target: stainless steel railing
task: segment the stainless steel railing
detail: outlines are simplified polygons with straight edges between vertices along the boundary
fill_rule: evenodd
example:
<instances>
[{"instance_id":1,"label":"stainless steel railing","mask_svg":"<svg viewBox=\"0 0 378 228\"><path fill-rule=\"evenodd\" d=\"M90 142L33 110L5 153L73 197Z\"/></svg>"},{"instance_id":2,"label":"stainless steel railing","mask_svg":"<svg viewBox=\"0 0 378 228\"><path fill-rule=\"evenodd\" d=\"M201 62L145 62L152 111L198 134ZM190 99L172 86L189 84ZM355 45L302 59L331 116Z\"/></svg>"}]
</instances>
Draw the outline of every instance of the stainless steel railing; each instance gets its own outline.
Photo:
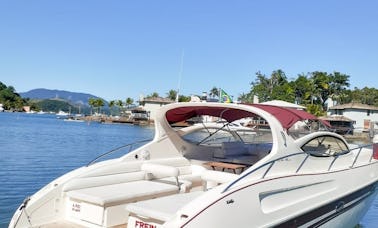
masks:
<instances>
[{"instance_id":1,"label":"stainless steel railing","mask_svg":"<svg viewBox=\"0 0 378 228\"><path fill-rule=\"evenodd\" d=\"M243 174L238 178L229 184L222 192L223 193L227 191L234 185L252 174L256 173L256 172L261 170L266 167L268 167L267 168L260 178L260 179L264 179L270 171L277 161L287 160L288 158L303 155L305 156L294 173L299 173L299 172L307 161L308 159L311 155L311 153L305 152L298 152L300 153L296 153L284 156L281 157L268 162L261 165L251 170L244 174ZM329 166L327 171L330 171L336 161L339 157L348 153L350 153L355 150L359 150L358 151L351 164L348 168L355 168L355 164L356 164L359 158L363 148L373 147L374 144L365 144L367 145L362 145L339 153L334 155L330 155L329 157L334 157L332 161ZM368 162L363 165L369 164L373 162L374 149L371 150L364 150L370 152L371 152L370 158Z\"/></svg>"},{"instance_id":2,"label":"stainless steel railing","mask_svg":"<svg viewBox=\"0 0 378 228\"><path fill-rule=\"evenodd\" d=\"M86 166L89 166L95 163L100 159L110 155L111 154L115 154L113 153L118 152L123 149L128 148L128 151L124 154L131 152L135 145L140 144L144 144L148 142L152 141L152 139L144 139L146 140L142 140L138 141L123 145L119 147L113 149L98 156L89 162Z\"/></svg>"}]
</instances>

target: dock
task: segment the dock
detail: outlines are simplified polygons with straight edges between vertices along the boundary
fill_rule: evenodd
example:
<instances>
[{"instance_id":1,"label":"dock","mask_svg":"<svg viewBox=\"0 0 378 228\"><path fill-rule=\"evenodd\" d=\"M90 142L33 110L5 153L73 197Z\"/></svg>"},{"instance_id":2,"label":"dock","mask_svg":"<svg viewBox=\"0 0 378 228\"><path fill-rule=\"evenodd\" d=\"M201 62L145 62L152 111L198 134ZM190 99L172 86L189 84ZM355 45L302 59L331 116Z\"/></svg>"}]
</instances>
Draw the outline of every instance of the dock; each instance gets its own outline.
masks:
<instances>
[{"instance_id":1,"label":"dock","mask_svg":"<svg viewBox=\"0 0 378 228\"><path fill-rule=\"evenodd\" d=\"M153 120L138 119L134 119L125 117L119 117L100 115L102 116L86 116L74 117L75 120L89 122L94 122L110 124L128 124L145 126L147 125L151 125L153 124Z\"/></svg>"}]
</instances>

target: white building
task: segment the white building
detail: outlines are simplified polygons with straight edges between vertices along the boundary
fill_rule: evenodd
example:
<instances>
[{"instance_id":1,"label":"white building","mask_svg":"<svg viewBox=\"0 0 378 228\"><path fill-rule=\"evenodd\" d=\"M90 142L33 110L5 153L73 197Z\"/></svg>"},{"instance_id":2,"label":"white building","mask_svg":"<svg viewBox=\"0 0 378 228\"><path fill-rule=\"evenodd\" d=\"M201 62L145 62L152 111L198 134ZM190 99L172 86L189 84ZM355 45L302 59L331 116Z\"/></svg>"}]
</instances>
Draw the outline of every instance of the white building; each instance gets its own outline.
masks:
<instances>
[{"instance_id":1,"label":"white building","mask_svg":"<svg viewBox=\"0 0 378 228\"><path fill-rule=\"evenodd\" d=\"M4 111L3 104L0 103L0 112L3 112Z\"/></svg>"},{"instance_id":2,"label":"white building","mask_svg":"<svg viewBox=\"0 0 378 228\"><path fill-rule=\"evenodd\" d=\"M281 100L270 100L272 101L263 102L259 104L263 104L275 106L287 108L290 108L304 110L306 109L306 107L296 104L288 102Z\"/></svg>"},{"instance_id":3,"label":"white building","mask_svg":"<svg viewBox=\"0 0 378 228\"><path fill-rule=\"evenodd\" d=\"M338 105L330 107L327 114L330 115L341 115L346 117L354 121L355 121L354 129L358 130L367 130L370 128L370 124L373 123L378 123L378 107L364 104L356 103L347 103L349 104Z\"/></svg>"},{"instance_id":4,"label":"white building","mask_svg":"<svg viewBox=\"0 0 378 228\"><path fill-rule=\"evenodd\" d=\"M149 113L150 119L154 120L155 119L155 115L157 110L164 105L169 104L174 102L174 101L168 98L154 97L144 98L146 97L140 97L139 103L141 107Z\"/></svg>"}]
</instances>

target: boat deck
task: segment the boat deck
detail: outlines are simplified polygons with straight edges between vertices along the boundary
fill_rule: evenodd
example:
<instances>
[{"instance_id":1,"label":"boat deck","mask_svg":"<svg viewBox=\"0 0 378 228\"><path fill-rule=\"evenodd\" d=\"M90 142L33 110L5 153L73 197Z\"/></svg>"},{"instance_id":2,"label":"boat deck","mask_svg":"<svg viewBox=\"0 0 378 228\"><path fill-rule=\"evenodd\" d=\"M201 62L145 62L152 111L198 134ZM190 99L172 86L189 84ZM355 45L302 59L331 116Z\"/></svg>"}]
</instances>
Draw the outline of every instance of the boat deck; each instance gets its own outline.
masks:
<instances>
[{"instance_id":1,"label":"boat deck","mask_svg":"<svg viewBox=\"0 0 378 228\"><path fill-rule=\"evenodd\" d=\"M55 222L41 226L39 227L42 228L85 228L88 226L84 226L73 223L66 221L59 221ZM126 228L127 226L127 224L122 224L120 225L114 226L111 228Z\"/></svg>"},{"instance_id":2,"label":"boat deck","mask_svg":"<svg viewBox=\"0 0 378 228\"><path fill-rule=\"evenodd\" d=\"M86 226L82 226L77 224L71 223L67 221L59 221L55 222L41 226L41 228L83 228Z\"/></svg>"}]
</instances>

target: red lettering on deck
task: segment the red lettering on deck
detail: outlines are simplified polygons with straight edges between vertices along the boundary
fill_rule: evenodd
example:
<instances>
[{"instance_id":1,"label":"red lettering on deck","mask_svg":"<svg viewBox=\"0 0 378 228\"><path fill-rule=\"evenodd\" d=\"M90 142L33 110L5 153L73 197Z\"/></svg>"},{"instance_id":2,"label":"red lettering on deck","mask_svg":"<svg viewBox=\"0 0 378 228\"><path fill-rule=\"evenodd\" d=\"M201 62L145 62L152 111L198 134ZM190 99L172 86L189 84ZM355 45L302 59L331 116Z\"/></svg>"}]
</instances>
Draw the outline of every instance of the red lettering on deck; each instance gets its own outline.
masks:
<instances>
[{"instance_id":1,"label":"red lettering on deck","mask_svg":"<svg viewBox=\"0 0 378 228\"><path fill-rule=\"evenodd\" d=\"M136 220L135 223L135 227L138 228L156 228L156 225L149 224L141 221Z\"/></svg>"}]
</instances>

